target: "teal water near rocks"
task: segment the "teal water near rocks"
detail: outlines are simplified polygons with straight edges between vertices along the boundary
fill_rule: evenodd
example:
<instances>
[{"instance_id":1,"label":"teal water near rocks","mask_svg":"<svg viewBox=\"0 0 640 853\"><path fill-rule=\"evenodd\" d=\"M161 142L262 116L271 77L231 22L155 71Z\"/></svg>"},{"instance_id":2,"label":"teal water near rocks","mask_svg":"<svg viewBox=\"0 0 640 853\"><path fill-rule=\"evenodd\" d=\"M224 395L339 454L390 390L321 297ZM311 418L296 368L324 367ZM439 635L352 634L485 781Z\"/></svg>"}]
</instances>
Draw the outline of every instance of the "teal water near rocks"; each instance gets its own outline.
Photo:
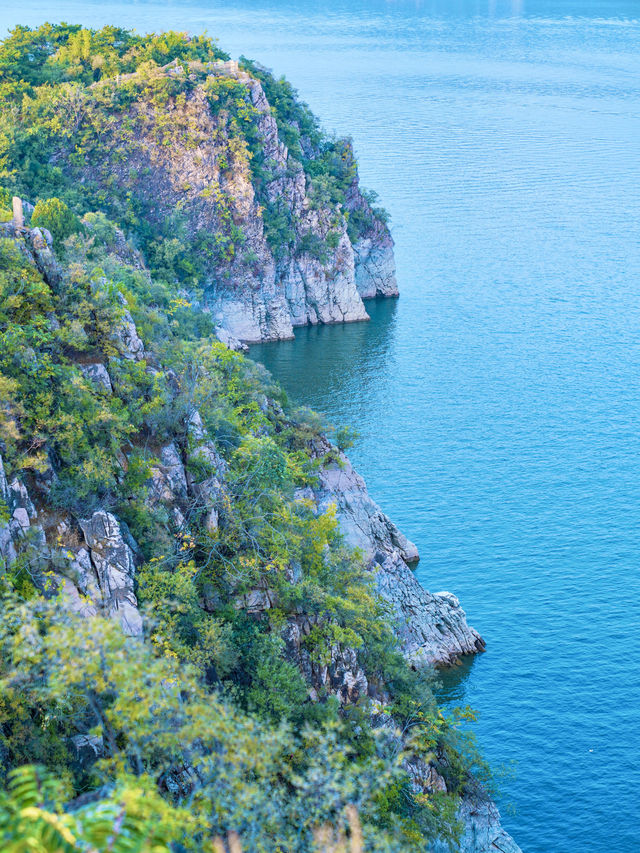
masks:
<instances>
[{"instance_id":1,"label":"teal water near rocks","mask_svg":"<svg viewBox=\"0 0 640 853\"><path fill-rule=\"evenodd\" d=\"M494 767L515 761L515 773L500 784L504 822L526 853L635 853L640 847L640 378L640 11L637 0L380 0L200 2L26 2L0 8L0 32L17 23L37 24L48 19L117 24L147 30L171 27L217 35L225 49L257 58L292 80L328 128L353 135L365 185L375 188L392 215L401 299L370 304L371 323L298 330L296 341L252 348L297 401L322 410L335 424L351 423L361 434L350 454L380 504L422 551L417 575L430 590L454 590L488 643L488 653L445 677L445 694L451 702L469 703L481 713L476 729L482 750Z\"/></svg>"}]
</instances>

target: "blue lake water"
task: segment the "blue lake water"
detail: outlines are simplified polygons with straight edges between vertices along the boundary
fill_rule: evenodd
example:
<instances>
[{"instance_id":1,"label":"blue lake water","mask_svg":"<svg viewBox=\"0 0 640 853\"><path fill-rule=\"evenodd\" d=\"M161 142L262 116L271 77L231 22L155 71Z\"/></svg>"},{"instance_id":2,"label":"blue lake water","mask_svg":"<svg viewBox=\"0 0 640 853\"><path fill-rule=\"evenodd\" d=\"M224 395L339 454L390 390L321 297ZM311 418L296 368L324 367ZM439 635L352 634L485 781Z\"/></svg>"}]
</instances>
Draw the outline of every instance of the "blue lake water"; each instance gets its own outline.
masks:
<instances>
[{"instance_id":1,"label":"blue lake water","mask_svg":"<svg viewBox=\"0 0 640 853\"><path fill-rule=\"evenodd\" d=\"M254 348L295 399L324 411L332 422L353 424L362 434L351 453L376 499L421 549L418 577L432 590L454 590L488 643L487 653L445 680L448 698L471 704L481 713L476 729L482 749L494 767L515 762L515 774L500 783L504 822L526 853L633 853L640 849L640 205L640 2L627 0L382 0L199 2L24 2L0 7L0 32L17 23L37 24L47 19L119 24L145 31L170 27L215 34L228 52L254 57L289 77L330 130L353 134L365 184L376 189L392 216L401 300L371 304L371 323L299 330L296 342Z\"/></svg>"}]
</instances>

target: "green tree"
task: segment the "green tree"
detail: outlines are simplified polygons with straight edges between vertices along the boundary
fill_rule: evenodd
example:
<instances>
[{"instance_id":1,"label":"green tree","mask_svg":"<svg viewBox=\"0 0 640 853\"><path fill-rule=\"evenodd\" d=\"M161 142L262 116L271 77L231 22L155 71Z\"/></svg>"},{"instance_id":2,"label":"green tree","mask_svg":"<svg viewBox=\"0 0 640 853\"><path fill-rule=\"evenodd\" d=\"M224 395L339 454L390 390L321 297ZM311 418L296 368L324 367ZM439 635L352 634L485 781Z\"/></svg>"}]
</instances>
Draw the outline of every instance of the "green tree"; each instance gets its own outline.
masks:
<instances>
[{"instance_id":1,"label":"green tree","mask_svg":"<svg viewBox=\"0 0 640 853\"><path fill-rule=\"evenodd\" d=\"M38 200L31 216L31 226L36 227L43 227L49 230L54 240L58 244L80 229L80 224L77 218L70 210L66 204L58 198L54 197L44 200Z\"/></svg>"}]
</instances>

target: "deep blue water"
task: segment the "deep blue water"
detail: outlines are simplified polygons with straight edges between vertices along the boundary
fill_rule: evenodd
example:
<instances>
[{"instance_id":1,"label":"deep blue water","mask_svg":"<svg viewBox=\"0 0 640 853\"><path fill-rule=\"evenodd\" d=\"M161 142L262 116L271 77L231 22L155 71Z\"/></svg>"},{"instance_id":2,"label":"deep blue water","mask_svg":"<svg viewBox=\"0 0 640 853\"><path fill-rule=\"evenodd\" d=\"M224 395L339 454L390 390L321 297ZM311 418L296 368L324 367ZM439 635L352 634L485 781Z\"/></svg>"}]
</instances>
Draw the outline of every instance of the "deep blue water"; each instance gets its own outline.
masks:
<instances>
[{"instance_id":1,"label":"deep blue water","mask_svg":"<svg viewBox=\"0 0 640 853\"><path fill-rule=\"evenodd\" d=\"M375 188L393 217L401 300L371 305L371 323L299 331L296 342L253 349L298 400L320 409L335 423L351 423L362 433L351 453L376 499L422 550L417 574L428 588L454 590L488 643L488 653L446 679L448 698L472 704L481 714L476 728L483 751L494 766L515 762L515 775L501 782L504 821L526 853L633 853L640 849L640 534L640 0L382 0L199 2L24 2L0 7L0 32L17 22L36 24L48 19L120 24L146 30L173 27L214 34L232 55L247 54L288 75L328 128L354 135L364 184Z\"/></svg>"}]
</instances>

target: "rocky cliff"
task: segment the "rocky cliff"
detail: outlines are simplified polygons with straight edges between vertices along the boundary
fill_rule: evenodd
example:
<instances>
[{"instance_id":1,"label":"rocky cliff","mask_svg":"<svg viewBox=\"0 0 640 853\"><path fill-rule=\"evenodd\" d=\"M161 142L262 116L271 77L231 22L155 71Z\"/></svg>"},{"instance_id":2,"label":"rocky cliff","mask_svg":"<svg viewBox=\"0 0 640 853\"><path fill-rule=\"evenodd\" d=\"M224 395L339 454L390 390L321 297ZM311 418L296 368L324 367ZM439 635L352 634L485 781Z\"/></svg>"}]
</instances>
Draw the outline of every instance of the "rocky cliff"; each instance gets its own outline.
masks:
<instances>
[{"instance_id":1,"label":"rocky cliff","mask_svg":"<svg viewBox=\"0 0 640 853\"><path fill-rule=\"evenodd\" d=\"M41 129L46 154L43 169L60 169L83 197L83 209L99 207L121 223L142 247L155 274L174 281L214 316L223 339L250 342L291 338L295 326L368 320L363 298L398 296L391 236L382 212L375 210L360 188L351 142L327 138L287 84L253 63L219 60L178 62L107 78L87 86L51 91L44 109L57 132Z\"/></svg>"},{"instance_id":2,"label":"rocky cliff","mask_svg":"<svg viewBox=\"0 0 640 853\"><path fill-rule=\"evenodd\" d=\"M28 571L30 582L46 596L57 595L63 607L85 619L100 615L116 620L125 634L140 639L145 635L144 621L138 606L136 573L145 556L126 523L109 509L83 512L65 510L54 496L60 472L52 447L41 470L15 469L8 478L0 455L0 498L7 512L0 526L0 556L8 571ZM386 602L400 648L413 667L451 665L461 655L484 651L484 641L468 624L457 599L450 593L428 593L417 581L409 565L418 559L417 549L369 497L365 484L346 458L320 434L312 435L306 451L316 471L311 484L297 488L292 499L320 520L335 511L345 543L361 554L382 600ZM229 522L229 502L233 499L229 468L209 434L199 410L192 401L181 423L176 423L163 443L157 443L144 492L145 505L152 511L161 510L165 532L179 542L194 535L198 525L210 538ZM282 631L287 656L303 673L312 702L330 693L346 708L366 698L387 702L386 687L368 674L356 649L340 642L332 644L319 661L305 643L326 618L298 606L289 613ZM109 357L77 357L76 368L96 397L109 400L119 393L122 364L140 365L149 375L163 368L146 349L132 315L119 293L117 320L109 331ZM460 850L477 853L494 850L518 851L501 828L496 808L477 787L462 799L460 814L465 827ZM22 258L59 292L73 271L56 261L50 234L42 229L21 228L11 223L2 227L4 240L16 246ZM277 586L264 575L252 583L224 583L236 606L256 618L264 618L283 597ZM447 790L447 781L437 767L412 758L407 765L417 794ZM72 742L89 763L103 754L103 743L82 732ZM290 426L278 403L263 396L259 406L283 426ZM215 613L222 604L221 591L210 592L204 587L200 606ZM294 561L286 571L287 582L294 586L303 581L300 567ZM130 452L121 453L119 464L123 473L133 464ZM180 395L180 380L172 378L172 396ZM382 718L384 726L396 726L386 711Z\"/></svg>"},{"instance_id":3,"label":"rocky cliff","mask_svg":"<svg viewBox=\"0 0 640 853\"><path fill-rule=\"evenodd\" d=\"M74 209L57 197L13 201L13 211L0 226L0 585L4 603L0 625L0 772L42 762L71 785L73 812L132 783L142 787L181 848L194 849L217 832L240 832L256 850L315 850L318 824L342 826L355 805L362 816L368 849L389 851L457 849L466 853L519 852L500 826L498 811L475 779L457 721L441 713L429 685L431 669L485 649L453 594L422 589L411 570L418 550L370 498L363 480L308 413L294 409L268 375L235 351L241 341L287 338L296 324L366 319L362 298L396 295L392 241L383 217L360 191L350 144L326 139L286 85L250 62L230 63L206 40L139 38L123 31L91 32L62 26L36 33L37 46L21 31L9 57L25 52L30 76L22 69L5 97L21 95L5 123L6 152L31 150L23 169L25 183L53 181ZM32 57L40 57L41 85L33 85Z\"/></svg>"}]
</instances>

